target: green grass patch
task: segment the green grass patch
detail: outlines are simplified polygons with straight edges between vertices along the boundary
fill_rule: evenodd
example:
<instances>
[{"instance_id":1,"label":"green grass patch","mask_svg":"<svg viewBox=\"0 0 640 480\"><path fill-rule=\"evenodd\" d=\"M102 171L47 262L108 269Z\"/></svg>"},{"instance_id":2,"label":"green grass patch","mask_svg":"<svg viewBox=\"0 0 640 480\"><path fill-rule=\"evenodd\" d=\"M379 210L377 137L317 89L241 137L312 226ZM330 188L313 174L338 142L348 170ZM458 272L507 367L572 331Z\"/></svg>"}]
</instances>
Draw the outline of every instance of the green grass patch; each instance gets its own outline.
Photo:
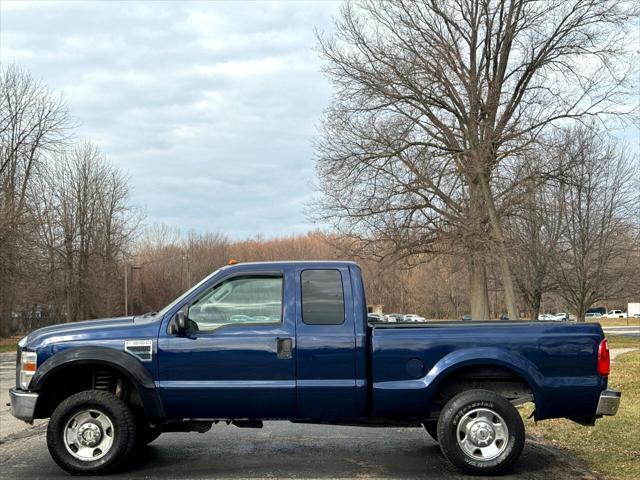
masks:
<instances>
[{"instance_id":1,"label":"green grass patch","mask_svg":"<svg viewBox=\"0 0 640 480\"><path fill-rule=\"evenodd\" d=\"M531 413L532 407L522 410L528 432L545 439L586 461L592 469L606 478L618 480L634 480L640 478L640 443L638 435L640 431L640 350L618 356L612 366L609 385L622 391L622 400L617 416L605 417L597 421L595 427L584 427L564 419L556 419L543 421L536 424L532 419L525 419Z\"/></svg>"},{"instance_id":2,"label":"green grass patch","mask_svg":"<svg viewBox=\"0 0 640 480\"><path fill-rule=\"evenodd\" d=\"M17 349L17 343L12 343L14 344L0 344L0 353L5 352L15 352Z\"/></svg>"},{"instance_id":3,"label":"green grass patch","mask_svg":"<svg viewBox=\"0 0 640 480\"><path fill-rule=\"evenodd\" d=\"M640 326L640 317L631 317L627 318L610 319L604 318L590 318L586 320L589 322L595 322L600 323L603 327L614 326Z\"/></svg>"},{"instance_id":4,"label":"green grass patch","mask_svg":"<svg viewBox=\"0 0 640 480\"><path fill-rule=\"evenodd\" d=\"M607 334L608 343L610 348L634 348L632 347L640 348L640 337L628 337L619 335L611 334Z\"/></svg>"}]
</instances>

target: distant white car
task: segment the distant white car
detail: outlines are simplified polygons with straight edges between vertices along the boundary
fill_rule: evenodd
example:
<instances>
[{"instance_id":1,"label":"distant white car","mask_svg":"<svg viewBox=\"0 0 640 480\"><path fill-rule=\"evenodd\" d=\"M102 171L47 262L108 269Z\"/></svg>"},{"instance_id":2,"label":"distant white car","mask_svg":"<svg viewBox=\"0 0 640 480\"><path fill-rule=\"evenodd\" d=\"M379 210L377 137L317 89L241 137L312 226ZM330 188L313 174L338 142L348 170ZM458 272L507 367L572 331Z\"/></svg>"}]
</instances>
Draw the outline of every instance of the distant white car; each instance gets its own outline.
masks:
<instances>
[{"instance_id":1,"label":"distant white car","mask_svg":"<svg viewBox=\"0 0 640 480\"><path fill-rule=\"evenodd\" d=\"M570 320L570 316L569 313L563 312L559 312L554 315L556 316L558 320L563 321L568 321Z\"/></svg>"},{"instance_id":2,"label":"distant white car","mask_svg":"<svg viewBox=\"0 0 640 480\"><path fill-rule=\"evenodd\" d=\"M620 310L610 310L605 316L605 318L626 318L627 316L626 312L624 312Z\"/></svg>"},{"instance_id":3,"label":"distant white car","mask_svg":"<svg viewBox=\"0 0 640 480\"><path fill-rule=\"evenodd\" d=\"M384 317L384 321L390 323L397 323L397 321L396 317L392 314L385 314Z\"/></svg>"},{"instance_id":4,"label":"distant white car","mask_svg":"<svg viewBox=\"0 0 640 480\"><path fill-rule=\"evenodd\" d=\"M426 322L425 318L419 315L415 314L408 314L404 315L404 321L407 322Z\"/></svg>"},{"instance_id":5,"label":"distant white car","mask_svg":"<svg viewBox=\"0 0 640 480\"><path fill-rule=\"evenodd\" d=\"M560 318L553 314L547 313L543 314L539 314L538 319L540 321L562 321L564 317Z\"/></svg>"}]
</instances>

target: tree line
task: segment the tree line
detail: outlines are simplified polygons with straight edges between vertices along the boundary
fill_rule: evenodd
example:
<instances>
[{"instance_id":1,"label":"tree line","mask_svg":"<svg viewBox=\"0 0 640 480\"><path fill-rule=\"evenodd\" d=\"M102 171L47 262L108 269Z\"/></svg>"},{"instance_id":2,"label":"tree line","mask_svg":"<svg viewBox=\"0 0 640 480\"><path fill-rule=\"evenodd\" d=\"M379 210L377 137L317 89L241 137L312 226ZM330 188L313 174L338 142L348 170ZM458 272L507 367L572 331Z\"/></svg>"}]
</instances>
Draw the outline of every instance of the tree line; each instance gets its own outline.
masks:
<instances>
[{"instance_id":1,"label":"tree line","mask_svg":"<svg viewBox=\"0 0 640 480\"><path fill-rule=\"evenodd\" d=\"M147 229L127 269L129 311L138 314L158 310L191 286L232 259L242 262L256 261L346 259L357 260L363 270L367 300L370 306L382 308L384 312L417 313L431 319L456 319L471 311L467 284L468 272L465 260L451 251L437 256L427 254L409 259L399 259L390 252L384 259L360 255L352 238L317 231L302 235L269 239L258 237L246 240L235 241L220 233L185 233L165 225L153 225ZM508 228L509 249L515 272L517 301L522 307L520 318L535 318L542 307L547 311L569 311L575 314L597 302L610 308L622 308L636 297L640 287L636 273L640 265L640 251L631 247L630 231L622 230L612 237L602 238L601 233L589 228L576 232L564 233L565 239L559 240L553 215L547 218L519 219L518 227ZM506 312L498 262L491 258L487 261L489 318L496 319ZM596 244L607 243L611 239L616 248L606 251L607 257L601 257L602 251L589 258L583 277L571 262L581 262L582 254L571 250L570 245L577 241L588 251ZM592 226L601 220L593 216L586 221ZM532 250L532 239L540 243L539 250ZM535 229L540 235L528 235L529 229ZM520 243L516 236L522 234L524 242ZM564 209L559 215L569 215Z\"/></svg>"},{"instance_id":2,"label":"tree line","mask_svg":"<svg viewBox=\"0 0 640 480\"><path fill-rule=\"evenodd\" d=\"M121 267L124 258L132 254L136 228L142 216L130 203L127 177L108 161L96 145L75 137L75 126L63 97L55 94L19 66L9 65L0 70L0 319L0 336L6 336L58 321L73 321L120 313L122 303L120 299Z\"/></svg>"}]
</instances>

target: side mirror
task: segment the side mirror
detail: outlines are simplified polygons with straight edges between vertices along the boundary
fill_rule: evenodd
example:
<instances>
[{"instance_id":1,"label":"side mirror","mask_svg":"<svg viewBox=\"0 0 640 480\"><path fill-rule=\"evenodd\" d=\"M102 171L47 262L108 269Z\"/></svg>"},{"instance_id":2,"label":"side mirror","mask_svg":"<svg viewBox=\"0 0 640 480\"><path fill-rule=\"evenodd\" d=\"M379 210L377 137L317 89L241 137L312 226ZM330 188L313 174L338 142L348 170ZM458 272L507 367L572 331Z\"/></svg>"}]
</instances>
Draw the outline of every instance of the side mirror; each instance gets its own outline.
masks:
<instances>
[{"instance_id":1,"label":"side mirror","mask_svg":"<svg viewBox=\"0 0 640 480\"><path fill-rule=\"evenodd\" d=\"M182 333L186 331L188 327L188 314L185 310L181 310L176 313L172 321L170 329L171 329L170 333Z\"/></svg>"},{"instance_id":2,"label":"side mirror","mask_svg":"<svg viewBox=\"0 0 640 480\"><path fill-rule=\"evenodd\" d=\"M188 318L184 311L180 310L182 311L177 312L176 317L176 324L179 332L184 332L187 328L187 320Z\"/></svg>"}]
</instances>

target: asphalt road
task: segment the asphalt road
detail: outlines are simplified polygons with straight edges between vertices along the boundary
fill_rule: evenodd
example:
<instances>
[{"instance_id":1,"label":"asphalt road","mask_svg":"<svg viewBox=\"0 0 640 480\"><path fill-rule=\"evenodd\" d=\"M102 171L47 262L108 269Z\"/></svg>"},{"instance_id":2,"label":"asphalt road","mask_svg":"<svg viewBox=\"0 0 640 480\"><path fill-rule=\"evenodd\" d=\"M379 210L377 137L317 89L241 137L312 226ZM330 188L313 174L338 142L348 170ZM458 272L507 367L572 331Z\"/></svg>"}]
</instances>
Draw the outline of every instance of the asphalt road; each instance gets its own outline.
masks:
<instances>
[{"instance_id":1,"label":"asphalt road","mask_svg":"<svg viewBox=\"0 0 640 480\"><path fill-rule=\"evenodd\" d=\"M421 429L337 427L293 424L286 422L267 422L264 429L240 429L234 426L216 425L206 434L168 433L135 453L128 462L124 471L109 478L214 479L267 478L326 479L330 478L425 479L451 479L472 478L458 474L443 457L436 443ZM7 389L15 383L14 358L12 354L0 354L0 479L40 479L71 478L50 459L45 440L46 422L42 421L32 427L11 417L5 404L8 400ZM555 480L596 479L581 462L550 446L528 439L520 460L505 479Z\"/></svg>"},{"instance_id":2,"label":"asphalt road","mask_svg":"<svg viewBox=\"0 0 640 480\"><path fill-rule=\"evenodd\" d=\"M613 326L609 327L603 327L605 334L613 334L621 336L632 337L640 337L640 326Z\"/></svg>"},{"instance_id":3,"label":"asphalt road","mask_svg":"<svg viewBox=\"0 0 640 480\"><path fill-rule=\"evenodd\" d=\"M454 470L442 456L437 445L421 429L368 429L364 428L297 425L283 422L269 422L262 430L242 429L231 426L215 426L206 434L165 434L152 444L135 453L128 463L127 470L113 478L229 479L250 478L293 478L314 479L337 478L366 478L395 479L401 478L448 479L466 478ZM50 479L68 477L50 458L45 443L43 424L31 432L31 436L10 440L0 445L0 479ZM565 456L555 449L528 441L523 454L513 471L504 479L550 479L559 480L594 478L581 464Z\"/></svg>"}]
</instances>

